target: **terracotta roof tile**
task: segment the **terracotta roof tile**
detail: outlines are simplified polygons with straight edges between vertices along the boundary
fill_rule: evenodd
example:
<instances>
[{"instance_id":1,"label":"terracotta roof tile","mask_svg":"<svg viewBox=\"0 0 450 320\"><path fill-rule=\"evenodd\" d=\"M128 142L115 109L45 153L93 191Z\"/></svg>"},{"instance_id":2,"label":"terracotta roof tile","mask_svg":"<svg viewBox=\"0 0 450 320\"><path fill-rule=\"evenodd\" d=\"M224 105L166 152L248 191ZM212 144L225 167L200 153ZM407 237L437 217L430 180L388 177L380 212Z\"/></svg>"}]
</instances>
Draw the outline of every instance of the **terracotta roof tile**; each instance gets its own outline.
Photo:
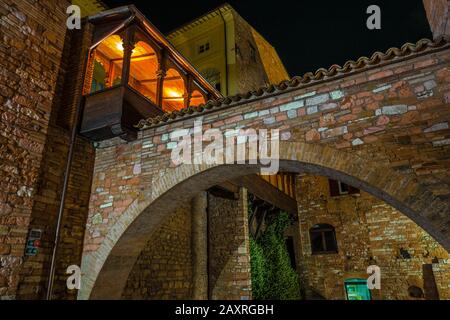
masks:
<instances>
[{"instance_id":1,"label":"terracotta roof tile","mask_svg":"<svg viewBox=\"0 0 450 320\"><path fill-rule=\"evenodd\" d=\"M195 116L210 110L216 110L250 102L257 99L286 91L290 89L296 89L321 81L327 80L365 70L381 64L394 62L406 57L434 50L434 49L448 47L449 43L443 38L439 38L434 41L427 39L420 40L415 44L407 43L400 48L390 48L385 53L377 52L370 57L372 58L362 57L355 61L347 61L343 67L337 65L333 65L328 69L321 68L314 73L310 72L302 76L293 77L292 79L284 81L277 85L271 85L267 87L263 87L257 90L216 100L211 100L204 104L197 107L192 107L178 111L168 113L152 118L141 120L136 127L140 129L143 129L191 116Z\"/></svg>"}]
</instances>

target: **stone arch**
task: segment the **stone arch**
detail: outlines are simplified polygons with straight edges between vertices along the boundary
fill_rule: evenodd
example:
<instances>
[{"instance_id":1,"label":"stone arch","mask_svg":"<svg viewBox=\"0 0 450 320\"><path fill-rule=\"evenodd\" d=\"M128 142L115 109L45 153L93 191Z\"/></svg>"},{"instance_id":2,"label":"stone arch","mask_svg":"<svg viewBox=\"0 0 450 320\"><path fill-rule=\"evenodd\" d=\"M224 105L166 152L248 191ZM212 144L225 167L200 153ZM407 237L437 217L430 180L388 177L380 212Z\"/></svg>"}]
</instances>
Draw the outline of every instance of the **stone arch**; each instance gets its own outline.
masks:
<instances>
[{"instance_id":1,"label":"stone arch","mask_svg":"<svg viewBox=\"0 0 450 320\"><path fill-rule=\"evenodd\" d=\"M166 213L173 212L178 203L189 200L199 192L221 182L242 176L259 172L259 165L183 165L175 168L169 168L152 182L152 190L146 190L129 207L110 230L100 248L96 252L84 255L82 268L83 274L82 288L79 294L79 299L119 299L127 279L136 259L152 233L163 220ZM361 189L386 202L407 216L431 235L449 252L450 242L446 234L444 217L449 211L449 204L442 201L417 183L413 175L396 172L386 165L352 154L326 146L295 142L280 142L280 170L315 174L338 180Z\"/></svg>"}]
</instances>

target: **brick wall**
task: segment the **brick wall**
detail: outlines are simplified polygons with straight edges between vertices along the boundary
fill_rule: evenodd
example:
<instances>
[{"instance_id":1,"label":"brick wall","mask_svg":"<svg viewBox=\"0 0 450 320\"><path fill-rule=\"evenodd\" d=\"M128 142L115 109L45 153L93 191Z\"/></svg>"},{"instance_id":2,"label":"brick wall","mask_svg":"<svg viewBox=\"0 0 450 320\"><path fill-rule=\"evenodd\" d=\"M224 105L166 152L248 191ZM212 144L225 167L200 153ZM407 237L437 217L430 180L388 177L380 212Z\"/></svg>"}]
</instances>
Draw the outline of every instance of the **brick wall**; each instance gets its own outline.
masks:
<instances>
[{"instance_id":1,"label":"brick wall","mask_svg":"<svg viewBox=\"0 0 450 320\"><path fill-rule=\"evenodd\" d=\"M236 80L237 93L244 93L252 90L256 90L261 87L269 83L269 80L264 68L261 57L259 53L259 48L252 34L252 28L238 13L233 10L233 16L235 24L235 40L236 46L235 50L236 54L236 71L237 75ZM252 59L251 48L255 49L254 56L254 60Z\"/></svg>"},{"instance_id":2,"label":"brick wall","mask_svg":"<svg viewBox=\"0 0 450 320\"><path fill-rule=\"evenodd\" d=\"M408 292L409 286L416 286L426 291L430 284L424 282L423 266L432 263L438 259L442 261L449 258L450 254L411 220L384 202L364 192L359 195L348 195L336 197L330 197L328 178L304 175L298 179L297 192L301 246L301 255L298 262L301 278L309 294L313 291L328 299L345 299L344 280L350 278L367 278L366 268L371 265L378 265L381 269L381 290L372 291L374 299L410 299ZM338 250L338 254L312 255L308 229L319 223L329 224L335 227ZM446 298L450 292L448 285L448 267L443 263L433 265L437 273L435 277L441 298ZM411 258L406 260L400 253L400 249L409 251Z\"/></svg>"},{"instance_id":3,"label":"brick wall","mask_svg":"<svg viewBox=\"0 0 450 320\"><path fill-rule=\"evenodd\" d=\"M6 298L33 299L45 297L58 213L70 140L70 131L75 122L75 109L80 101L84 65L90 43L90 26L71 32L66 32L66 11L69 1L42 1L32 4L27 1L3 1L0 5L2 27L0 33L3 40L0 54L7 54L11 59L1 59L5 64L2 68L0 103L2 114L3 135L1 161L6 175L14 175L4 180L0 200L0 221L0 248L4 246L4 252L0 252L3 267L0 273L0 296ZM69 265L80 265L94 159L94 150L89 142L78 138L75 144L73 161L62 223L61 238L58 254L53 298L75 299L77 292L66 290L66 270ZM42 245L37 256L24 256L24 244L30 228L42 230Z\"/></svg>"},{"instance_id":4,"label":"brick wall","mask_svg":"<svg viewBox=\"0 0 450 320\"><path fill-rule=\"evenodd\" d=\"M246 21L234 10L232 12L235 25L235 42L236 64L236 84L238 93L244 93L249 91L256 90L263 86L270 84L278 84L282 81L289 79L289 76L282 62L275 49ZM254 49L254 59L251 52Z\"/></svg>"},{"instance_id":5,"label":"brick wall","mask_svg":"<svg viewBox=\"0 0 450 320\"><path fill-rule=\"evenodd\" d=\"M255 43L257 47L260 58L266 74L269 84L278 84L283 81L290 79L290 77L287 72L275 48L262 37L256 30L252 28L252 33Z\"/></svg>"},{"instance_id":6,"label":"brick wall","mask_svg":"<svg viewBox=\"0 0 450 320\"><path fill-rule=\"evenodd\" d=\"M436 282L438 294L440 299L445 300L450 300L450 261L447 257L447 259L439 259L438 261L434 261L432 267L433 274Z\"/></svg>"},{"instance_id":7,"label":"brick wall","mask_svg":"<svg viewBox=\"0 0 450 320\"><path fill-rule=\"evenodd\" d=\"M53 106L53 102L60 66L66 32L65 23L68 1L56 1L45 0L37 2L5 0L0 2L0 71L0 96L1 128L0 167L2 178L0 184L0 258L2 267L0 271L0 297L7 298L15 296L19 280L20 269L24 259L24 246L28 231L33 205L38 187L40 170L42 162L49 122Z\"/></svg>"},{"instance_id":8,"label":"brick wall","mask_svg":"<svg viewBox=\"0 0 450 320\"><path fill-rule=\"evenodd\" d=\"M251 298L251 277L250 268L248 222L247 201L247 193L245 189L241 189L238 201L234 200L226 199L209 195L208 205L209 221L209 277L210 297L215 300L247 300Z\"/></svg>"},{"instance_id":9,"label":"brick wall","mask_svg":"<svg viewBox=\"0 0 450 320\"><path fill-rule=\"evenodd\" d=\"M192 282L191 221L191 209L189 204L185 204L176 211L171 218L160 227L151 238L143 251L138 258L132 271L129 276L123 295L123 299L156 299L161 300L174 299L185 300L191 298Z\"/></svg>"},{"instance_id":10,"label":"brick wall","mask_svg":"<svg viewBox=\"0 0 450 320\"><path fill-rule=\"evenodd\" d=\"M450 23L449 0L425 0L423 1L432 33L434 38L437 38L441 36L450 36Z\"/></svg>"},{"instance_id":11,"label":"brick wall","mask_svg":"<svg viewBox=\"0 0 450 320\"><path fill-rule=\"evenodd\" d=\"M448 243L449 225L448 217L441 215L448 207L449 186L441 177L448 173L448 150L450 146L448 116L448 105L450 76L447 66L450 56L448 49L422 54L405 60L394 60L373 68L270 94L247 102L240 100L238 105L214 109L142 130L135 141L127 143L117 139L102 142L97 150L84 253L86 281L92 285L109 253L116 250L120 256L120 247L126 244L121 240L140 241L133 233L132 225L149 226L150 218L157 220L164 216L164 206L171 207L190 199L184 199L227 179L257 172L247 166L222 166L213 170L207 166L174 166L170 157L176 144L169 135L173 130L192 128L194 121L202 117L204 129L213 128L225 129L246 128L281 129L280 155L282 168L290 171L305 170L332 176L365 189L402 210L406 214L413 218L443 243ZM151 218L146 214L149 206L153 210ZM163 207L158 199L167 199ZM104 267L115 268L107 262ZM94 217L97 224L92 224ZM104 241L107 236L111 241Z\"/></svg>"}]
</instances>

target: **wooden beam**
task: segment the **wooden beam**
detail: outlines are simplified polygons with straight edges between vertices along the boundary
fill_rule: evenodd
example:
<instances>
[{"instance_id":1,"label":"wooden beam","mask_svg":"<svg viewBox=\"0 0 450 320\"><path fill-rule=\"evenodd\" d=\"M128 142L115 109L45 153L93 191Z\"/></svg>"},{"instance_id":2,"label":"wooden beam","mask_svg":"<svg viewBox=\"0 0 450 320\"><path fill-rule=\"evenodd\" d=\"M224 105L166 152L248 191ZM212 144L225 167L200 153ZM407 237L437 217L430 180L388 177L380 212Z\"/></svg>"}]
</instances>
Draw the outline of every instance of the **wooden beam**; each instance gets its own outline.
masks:
<instances>
[{"instance_id":1,"label":"wooden beam","mask_svg":"<svg viewBox=\"0 0 450 320\"><path fill-rule=\"evenodd\" d=\"M141 83L154 83L158 81L158 79L156 78L154 79L148 79L140 80ZM166 81L170 81L179 80L182 78L180 77L167 77L163 80Z\"/></svg>"},{"instance_id":2,"label":"wooden beam","mask_svg":"<svg viewBox=\"0 0 450 320\"><path fill-rule=\"evenodd\" d=\"M298 210L297 206L297 202L286 194L266 181L258 175L250 175L248 176L244 176L233 180L232 183L233 183L241 187L245 187L248 191L256 196L261 199L277 207L282 210L287 212L297 217Z\"/></svg>"},{"instance_id":3,"label":"wooden beam","mask_svg":"<svg viewBox=\"0 0 450 320\"><path fill-rule=\"evenodd\" d=\"M146 54L138 56L131 57L131 61L134 62L136 62L148 60L156 58L156 54L154 53L150 53L152 54ZM114 58L116 59L111 59L112 62L118 62L123 60L123 58Z\"/></svg>"},{"instance_id":4,"label":"wooden beam","mask_svg":"<svg viewBox=\"0 0 450 320\"><path fill-rule=\"evenodd\" d=\"M185 98L181 96L177 97L163 97L164 100L171 101L183 100Z\"/></svg>"}]
</instances>

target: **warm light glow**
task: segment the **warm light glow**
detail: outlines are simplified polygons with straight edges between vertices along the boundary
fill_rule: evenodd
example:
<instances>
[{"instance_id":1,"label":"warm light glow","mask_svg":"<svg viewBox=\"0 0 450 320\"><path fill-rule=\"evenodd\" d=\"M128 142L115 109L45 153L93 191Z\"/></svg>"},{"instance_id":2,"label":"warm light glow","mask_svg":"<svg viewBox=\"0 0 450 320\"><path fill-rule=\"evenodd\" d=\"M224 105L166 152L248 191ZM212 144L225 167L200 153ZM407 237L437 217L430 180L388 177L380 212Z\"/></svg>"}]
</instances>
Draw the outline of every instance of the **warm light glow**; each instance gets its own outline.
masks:
<instances>
[{"instance_id":1,"label":"warm light glow","mask_svg":"<svg viewBox=\"0 0 450 320\"><path fill-rule=\"evenodd\" d=\"M116 43L116 47L119 51L123 52L124 50L122 42L118 42Z\"/></svg>"},{"instance_id":2,"label":"warm light glow","mask_svg":"<svg viewBox=\"0 0 450 320\"><path fill-rule=\"evenodd\" d=\"M183 100L183 93L177 90L172 88L164 87L164 98L169 98L172 100Z\"/></svg>"}]
</instances>

